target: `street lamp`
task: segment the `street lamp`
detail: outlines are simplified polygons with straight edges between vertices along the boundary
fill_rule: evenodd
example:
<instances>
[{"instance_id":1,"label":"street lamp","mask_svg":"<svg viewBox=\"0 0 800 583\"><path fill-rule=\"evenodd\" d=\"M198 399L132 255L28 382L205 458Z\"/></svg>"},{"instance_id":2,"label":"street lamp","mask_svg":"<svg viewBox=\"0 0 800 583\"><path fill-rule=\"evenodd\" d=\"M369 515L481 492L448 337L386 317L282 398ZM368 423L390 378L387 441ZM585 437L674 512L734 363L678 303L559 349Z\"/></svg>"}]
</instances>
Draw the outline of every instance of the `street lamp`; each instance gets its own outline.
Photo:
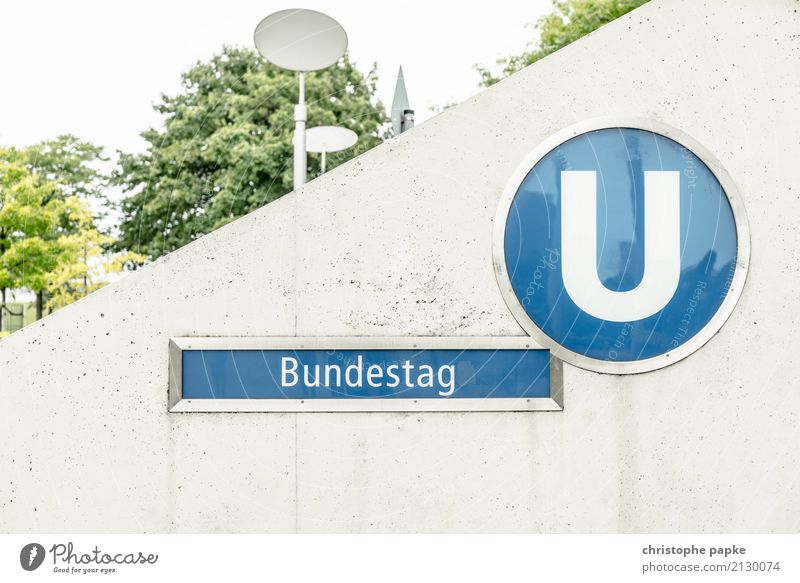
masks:
<instances>
[{"instance_id":1,"label":"street lamp","mask_svg":"<svg viewBox=\"0 0 800 583\"><path fill-rule=\"evenodd\" d=\"M338 126L318 126L308 130L306 138L306 146L308 151L321 154L321 174L326 172L326 157L327 153L340 151L351 147L357 143L358 137L354 131Z\"/></svg>"},{"instance_id":2,"label":"street lamp","mask_svg":"<svg viewBox=\"0 0 800 583\"><path fill-rule=\"evenodd\" d=\"M305 73L326 68L336 63L344 54L347 48L348 41L346 33L339 23L332 18L317 11L302 9L290 9L276 12L263 19L256 28L254 34L255 45L260 54L270 62L279 67L298 72L299 84L299 99L295 107L294 160L293 180L295 190L305 184L307 170L306 135L307 109L305 103Z\"/></svg>"}]
</instances>

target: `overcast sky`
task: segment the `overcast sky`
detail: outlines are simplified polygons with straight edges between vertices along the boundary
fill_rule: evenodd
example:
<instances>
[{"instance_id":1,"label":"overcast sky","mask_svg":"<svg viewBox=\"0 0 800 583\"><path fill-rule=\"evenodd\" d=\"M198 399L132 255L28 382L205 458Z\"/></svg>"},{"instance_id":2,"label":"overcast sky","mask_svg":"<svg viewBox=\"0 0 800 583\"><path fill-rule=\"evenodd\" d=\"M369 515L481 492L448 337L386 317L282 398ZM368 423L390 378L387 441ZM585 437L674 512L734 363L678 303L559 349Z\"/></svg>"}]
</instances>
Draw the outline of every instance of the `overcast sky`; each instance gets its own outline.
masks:
<instances>
[{"instance_id":1,"label":"overcast sky","mask_svg":"<svg viewBox=\"0 0 800 583\"><path fill-rule=\"evenodd\" d=\"M22 146L68 132L102 145L112 154L115 150L140 151L145 146L138 134L150 125L159 125L159 118L152 108L162 92L175 93L179 88L180 74L199 59L207 59L225 44L252 46L253 29L262 17L279 9L302 7L324 11L338 20L348 32L350 55L364 72L376 61L379 69L379 96L386 106L390 106L398 65L403 64L411 105L416 109L417 123L433 115L429 107L465 100L479 90L475 63L492 64L498 56L523 50L534 31L528 25L550 10L551 0L501 1L475 3L413 0L357 2L353 0L305 0L298 2L228 0L181 2L165 0L110 1L64 0L5 2L0 17L0 144Z\"/></svg>"}]
</instances>

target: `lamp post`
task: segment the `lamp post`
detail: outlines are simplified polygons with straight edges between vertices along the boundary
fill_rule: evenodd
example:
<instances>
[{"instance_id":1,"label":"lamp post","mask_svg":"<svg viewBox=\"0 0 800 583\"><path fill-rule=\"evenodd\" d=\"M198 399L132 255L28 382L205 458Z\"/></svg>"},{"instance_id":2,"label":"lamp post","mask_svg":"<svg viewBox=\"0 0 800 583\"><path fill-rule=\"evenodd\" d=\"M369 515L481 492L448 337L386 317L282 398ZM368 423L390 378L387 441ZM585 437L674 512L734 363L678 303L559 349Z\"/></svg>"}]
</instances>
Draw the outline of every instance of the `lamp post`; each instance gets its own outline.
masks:
<instances>
[{"instance_id":1,"label":"lamp post","mask_svg":"<svg viewBox=\"0 0 800 583\"><path fill-rule=\"evenodd\" d=\"M304 72L299 72L299 97L294 109L295 131L293 139L294 151L293 181L294 189L297 189L305 184L306 180L307 164L306 138L307 109L305 103L305 76Z\"/></svg>"},{"instance_id":2,"label":"lamp post","mask_svg":"<svg viewBox=\"0 0 800 583\"><path fill-rule=\"evenodd\" d=\"M276 12L263 19L256 28L254 34L255 45L260 54L270 62L281 68L298 72L299 90L298 102L295 108L295 131L293 139L294 152L293 179L294 188L297 189L305 184L307 169L306 137L307 109L305 103L305 73L326 68L336 63L344 54L347 48L348 39L344 30L336 20L320 12L303 9L290 9Z\"/></svg>"}]
</instances>

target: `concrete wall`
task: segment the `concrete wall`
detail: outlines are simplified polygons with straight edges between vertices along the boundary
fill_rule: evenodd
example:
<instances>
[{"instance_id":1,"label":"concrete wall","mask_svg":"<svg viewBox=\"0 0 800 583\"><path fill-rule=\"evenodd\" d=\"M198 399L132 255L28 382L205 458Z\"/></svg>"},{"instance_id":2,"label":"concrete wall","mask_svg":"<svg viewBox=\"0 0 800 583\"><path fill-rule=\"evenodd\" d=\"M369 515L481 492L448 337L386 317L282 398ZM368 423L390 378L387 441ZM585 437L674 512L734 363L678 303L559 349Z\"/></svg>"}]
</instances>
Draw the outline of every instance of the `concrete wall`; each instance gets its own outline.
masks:
<instances>
[{"instance_id":1,"label":"concrete wall","mask_svg":"<svg viewBox=\"0 0 800 583\"><path fill-rule=\"evenodd\" d=\"M0 531L503 531L800 531L800 363L798 359L800 266L797 227L800 222L800 144L797 102L800 86L800 16L796 0L656 1L327 175L0 343ZM624 377L596 374L565 365L565 411L556 413L300 414L167 414L167 343L172 335L523 335L497 290L491 259L492 223L504 184L524 155L546 137L579 120L606 115L631 115L654 118L686 131L719 158L743 192L752 233L751 271L744 293L730 320L710 343L682 362L653 373Z\"/></svg>"}]
</instances>

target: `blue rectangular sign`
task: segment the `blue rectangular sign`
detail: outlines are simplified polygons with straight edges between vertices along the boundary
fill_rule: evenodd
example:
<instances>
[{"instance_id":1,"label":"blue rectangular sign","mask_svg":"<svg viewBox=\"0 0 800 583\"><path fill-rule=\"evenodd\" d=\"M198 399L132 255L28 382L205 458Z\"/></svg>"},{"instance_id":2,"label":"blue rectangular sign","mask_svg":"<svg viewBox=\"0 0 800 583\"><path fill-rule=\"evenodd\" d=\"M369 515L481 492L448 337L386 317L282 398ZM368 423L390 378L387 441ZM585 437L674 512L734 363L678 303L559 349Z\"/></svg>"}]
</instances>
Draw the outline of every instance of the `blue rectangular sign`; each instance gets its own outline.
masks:
<instances>
[{"instance_id":1,"label":"blue rectangular sign","mask_svg":"<svg viewBox=\"0 0 800 583\"><path fill-rule=\"evenodd\" d=\"M181 398L186 399L267 399L300 400L331 399L518 399L551 397L551 364L549 351L537 348L488 349L224 349L184 349L181 353Z\"/></svg>"}]
</instances>

